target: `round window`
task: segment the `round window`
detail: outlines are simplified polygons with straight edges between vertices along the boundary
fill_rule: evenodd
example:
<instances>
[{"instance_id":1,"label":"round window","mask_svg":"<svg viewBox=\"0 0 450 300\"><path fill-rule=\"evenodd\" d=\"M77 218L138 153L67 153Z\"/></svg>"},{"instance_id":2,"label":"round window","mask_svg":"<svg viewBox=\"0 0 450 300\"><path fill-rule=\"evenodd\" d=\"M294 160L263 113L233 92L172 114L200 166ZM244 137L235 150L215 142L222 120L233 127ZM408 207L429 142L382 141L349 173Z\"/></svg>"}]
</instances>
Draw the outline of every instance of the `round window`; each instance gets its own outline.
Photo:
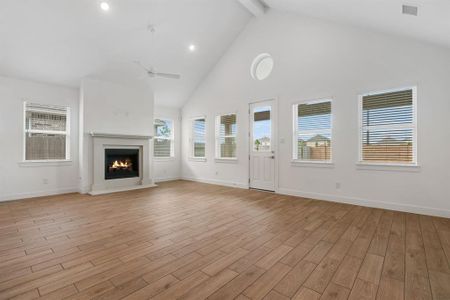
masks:
<instances>
[{"instance_id":1,"label":"round window","mask_svg":"<svg viewBox=\"0 0 450 300\"><path fill-rule=\"evenodd\" d=\"M259 55L253 60L250 71L251 71L251 76L255 79L259 80L263 80L267 78L271 73L274 65L274 61L271 55L267 53L263 53Z\"/></svg>"}]
</instances>

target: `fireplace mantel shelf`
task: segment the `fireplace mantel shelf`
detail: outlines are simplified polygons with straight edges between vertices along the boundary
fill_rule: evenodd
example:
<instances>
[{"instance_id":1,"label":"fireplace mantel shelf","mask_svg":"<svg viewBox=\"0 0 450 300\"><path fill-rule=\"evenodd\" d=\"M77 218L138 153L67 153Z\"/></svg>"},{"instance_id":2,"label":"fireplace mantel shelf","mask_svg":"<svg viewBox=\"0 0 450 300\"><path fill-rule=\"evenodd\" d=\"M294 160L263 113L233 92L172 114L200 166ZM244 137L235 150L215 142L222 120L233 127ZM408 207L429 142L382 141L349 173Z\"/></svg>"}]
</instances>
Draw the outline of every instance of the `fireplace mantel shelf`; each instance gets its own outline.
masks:
<instances>
[{"instance_id":1,"label":"fireplace mantel shelf","mask_svg":"<svg viewBox=\"0 0 450 300\"><path fill-rule=\"evenodd\" d=\"M131 139L152 139L152 136L148 135L134 135L120 134L108 133L90 132L89 134L93 137L108 138L112 138Z\"/></svg>"}]
</instances>

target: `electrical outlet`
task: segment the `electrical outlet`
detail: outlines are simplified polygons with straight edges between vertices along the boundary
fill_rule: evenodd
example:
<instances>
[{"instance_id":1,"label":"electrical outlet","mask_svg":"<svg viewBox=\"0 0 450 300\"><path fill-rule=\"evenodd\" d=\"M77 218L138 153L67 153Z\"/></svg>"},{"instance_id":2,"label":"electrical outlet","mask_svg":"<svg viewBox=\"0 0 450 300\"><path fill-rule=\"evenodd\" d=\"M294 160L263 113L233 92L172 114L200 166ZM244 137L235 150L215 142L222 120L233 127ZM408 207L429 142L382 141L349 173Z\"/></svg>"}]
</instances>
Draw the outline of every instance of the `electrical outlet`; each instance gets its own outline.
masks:
<instances>
[{"instance_id":1,"label":"electrical outlet","mask_svg":"<svg viewBox=\"0 0 450 300\"><path fill-rule=\"evenodd\" d=\"M341 187L341 183L340 182L336 182L335 187L336 185L336 189L340 189Z\"/></svg>"},{"instance_id":2,"label":"electrical outlet","mask_svg":"<svg viewBox=\"0 0 450 300\"><path fill-rule=\"evenodd\" d=\"M215 175L218 175L220 173L217 171L216 170Z\"/></svg>"},{"instance_id":3,"label":"electrical outlet","mask_svg":"<svg viewBox=\"0 0 450 300\"><path fill-rule=\"evenodd\" d=\"M48 184L48 180L49 179L45 178L42 180L43 184Z\"/></svg>"}]
</instances>

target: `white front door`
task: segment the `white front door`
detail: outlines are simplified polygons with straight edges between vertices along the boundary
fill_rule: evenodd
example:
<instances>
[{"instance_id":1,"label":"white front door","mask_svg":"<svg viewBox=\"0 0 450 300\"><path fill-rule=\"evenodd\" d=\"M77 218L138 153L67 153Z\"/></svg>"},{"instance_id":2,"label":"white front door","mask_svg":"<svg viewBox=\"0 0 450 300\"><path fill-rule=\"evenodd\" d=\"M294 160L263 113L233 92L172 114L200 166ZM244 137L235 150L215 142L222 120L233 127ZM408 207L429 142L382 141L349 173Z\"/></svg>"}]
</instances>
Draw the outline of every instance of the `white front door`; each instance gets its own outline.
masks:
<instances>
[{"instance_id":1,"label":"white front door","mask_svg":"<svg viewBox=\"0 0 450 300\"><path fill-rule=\"evenodd\" d=\"M276 155L275 151L276 133L276 109L275 100L269 100L250 104L250 143L249 147L250 155L250 177L249 184L250 188L263 189L261 190L275 191L275 167Z\"/></svg>"}]
</instances>

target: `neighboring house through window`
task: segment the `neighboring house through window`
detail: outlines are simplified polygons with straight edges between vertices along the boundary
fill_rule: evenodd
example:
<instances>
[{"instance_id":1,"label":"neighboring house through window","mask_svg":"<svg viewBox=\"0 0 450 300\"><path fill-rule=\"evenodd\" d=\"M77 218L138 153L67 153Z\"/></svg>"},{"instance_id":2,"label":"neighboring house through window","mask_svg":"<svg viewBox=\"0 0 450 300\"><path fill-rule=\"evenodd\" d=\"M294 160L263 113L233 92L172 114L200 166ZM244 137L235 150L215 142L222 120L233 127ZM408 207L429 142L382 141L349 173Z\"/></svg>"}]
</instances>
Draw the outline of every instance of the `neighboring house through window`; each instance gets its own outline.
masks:
<instances>
[{"instance_id":1,"label":"neighboring house through window","mask_svg":"<svg viewBox=\"0 0 450 300\"><path fill-rule=\"evenodd\" d=\"M155 134L154 141L154 158L169 158L174 157L174 134L173 121L168 119L155 119L154 124L154 130Z\"/></svg>"}]
</instances>

